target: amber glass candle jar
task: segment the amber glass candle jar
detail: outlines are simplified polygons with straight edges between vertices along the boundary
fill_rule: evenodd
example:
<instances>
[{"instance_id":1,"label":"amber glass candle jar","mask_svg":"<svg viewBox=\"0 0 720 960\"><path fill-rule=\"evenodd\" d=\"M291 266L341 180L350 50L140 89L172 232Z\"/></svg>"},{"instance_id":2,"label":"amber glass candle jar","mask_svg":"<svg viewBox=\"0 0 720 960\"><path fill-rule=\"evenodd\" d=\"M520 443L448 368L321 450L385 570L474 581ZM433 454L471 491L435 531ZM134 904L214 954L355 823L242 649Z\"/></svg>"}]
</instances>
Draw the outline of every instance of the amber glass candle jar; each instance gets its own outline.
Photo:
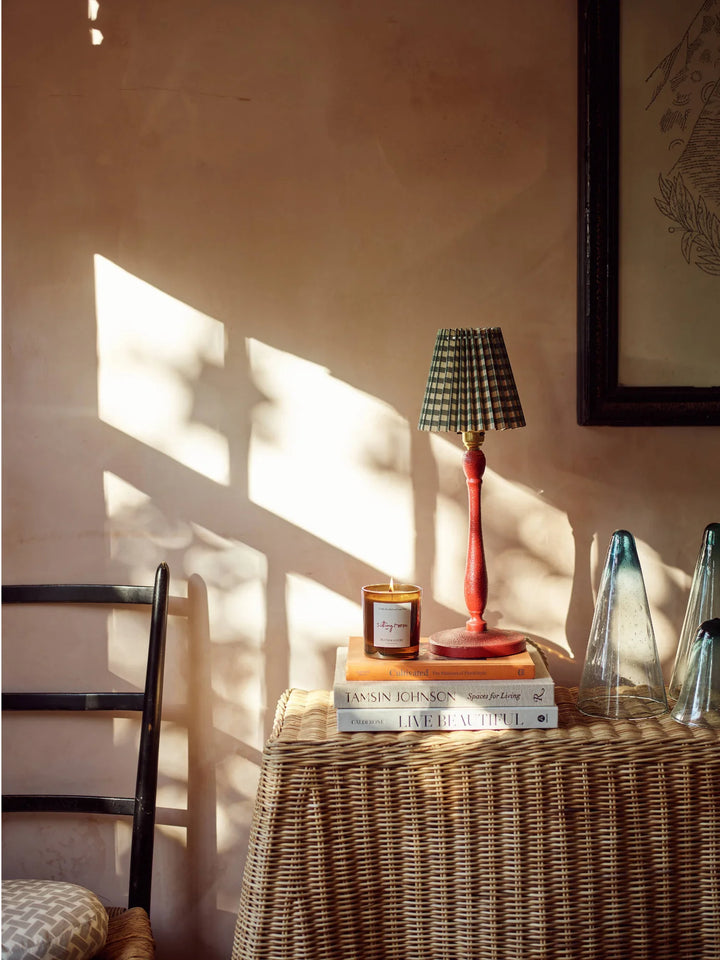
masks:
<instances>
[{"instance_id":1,"label":"amber glass candle jar","mask_svg":"<svg viewBox=\"0 0 720 960\"><path fill-rule=\"evenodd\" d=\"M398 659L413 659L418 657L419 650L422 589L418 586L406 584L370 584L362 588L363 609L364 647L366 655Z\"/></svg>"}]
</instances>

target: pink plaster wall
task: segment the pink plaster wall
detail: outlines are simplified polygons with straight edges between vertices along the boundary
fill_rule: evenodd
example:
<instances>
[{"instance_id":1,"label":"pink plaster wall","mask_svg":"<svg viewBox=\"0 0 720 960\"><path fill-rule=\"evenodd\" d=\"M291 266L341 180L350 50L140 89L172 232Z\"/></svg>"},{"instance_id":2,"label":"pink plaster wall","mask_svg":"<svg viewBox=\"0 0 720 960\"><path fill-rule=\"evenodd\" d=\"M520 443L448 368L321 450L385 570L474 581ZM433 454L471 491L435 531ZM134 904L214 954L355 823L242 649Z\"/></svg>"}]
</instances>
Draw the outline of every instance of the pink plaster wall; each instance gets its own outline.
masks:
<instances>
[{"instance_id":1,"label":"pink plaster wall","mask_svg":"<svg viewBox=\"0 0 720 960\"><path fill-rule=\"evenodd\" d=\"M92 25L82 3L8 0L4 5L4 379L3 580L145 580L161 558L170 562L175 595L186 596L189 578L209 602L209 622L174 628L171 643L161 805L167 808L158 843L154 920L162 958L229 957L261 744L279 694L288 685L330 686L334 646L359 625L359 586L396 572L424 586L424 634L461 620L465 497L457 447L414 429L435 334L441 326L502 326L525 410L528 428L488 439L484 517L493 621L524 628L546 642L558 682L577 682L592 615L593 591L612 530L629 528L638 538L661 654L670 665L703 528L717 517L718 432L707 428L580 428L575 421L576 205L576 4L570 0L442 0L103 1ZM206 427L226 451L228 472L219 480L167 450L167 434L151 439L137 410L137 430L122 429L100 416L97 258L190 309L221 332L223 359L180 357L183 335L170 329L153 354L183 387L158 394L172 432ZM291 408L273 412L272 390L259 374L248 340L260 341L272 357L285 354L380 419L374 435L365 417L334 418L336 393L316 399L315 424L292 455L308 488L296 495L299 473L288 469L273 510L252 493L252 452L282 435ZM340 522L327 535L294 519L303 509L330 510L324 481L330 468L350 480L361 469L373 478L372 500L352 490L346 518L372 524L384 484L412 521L379 532L411 557L400 572ZM114 889L123 839L103 839L94 827L79 862ZM25 838L15 845L4 831L6 875L30 859ZM43 832L37 866L52 871L62 842ZM117 675L116 642L111 635L96 670ZM183 807L189 767L191 830L171 810ZM135 306L118 294L113 306L131 327ZM123 402L129 412L141 391L129 377ZM301 458L318 433L323 440L310 466ZM140 323L139 345L155 326L152 310ZM306 381L298 381L298 404L308 403ZM314 621L303 618L307 603L319 602ZM91 44L90 27L102 31L103 43ZM438 584L457 584L448 600ZM39 643L53 657L54 637Z\"/></svg>"}]
</instances>

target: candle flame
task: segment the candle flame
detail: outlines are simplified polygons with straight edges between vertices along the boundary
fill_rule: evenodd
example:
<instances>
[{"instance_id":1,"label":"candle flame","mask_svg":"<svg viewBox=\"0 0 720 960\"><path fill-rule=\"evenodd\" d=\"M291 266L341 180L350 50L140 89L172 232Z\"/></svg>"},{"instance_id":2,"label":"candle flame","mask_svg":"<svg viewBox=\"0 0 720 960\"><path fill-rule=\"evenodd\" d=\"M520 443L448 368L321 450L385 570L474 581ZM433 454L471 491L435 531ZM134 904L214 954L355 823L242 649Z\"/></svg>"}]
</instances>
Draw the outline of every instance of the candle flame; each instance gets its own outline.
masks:
<instances>
[{"instance_id":1,"label":"candle flame","mask_svg":"<svg viewBox=\"0 0 720 960\"><path fill-rule=\"evenodd\" d=\"M390 593L394 591L394 581L392 577L391 576L389 585L390 589Z\"/></svg>"}]
</instances>

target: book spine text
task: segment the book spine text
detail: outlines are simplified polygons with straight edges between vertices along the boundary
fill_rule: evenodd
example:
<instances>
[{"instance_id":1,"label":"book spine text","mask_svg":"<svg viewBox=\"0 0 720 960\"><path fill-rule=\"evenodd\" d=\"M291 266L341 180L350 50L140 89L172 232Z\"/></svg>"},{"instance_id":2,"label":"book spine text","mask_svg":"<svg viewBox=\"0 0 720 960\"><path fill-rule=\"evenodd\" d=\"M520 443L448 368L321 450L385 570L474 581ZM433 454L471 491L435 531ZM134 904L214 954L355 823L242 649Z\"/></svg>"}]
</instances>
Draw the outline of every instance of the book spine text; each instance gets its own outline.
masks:
<instances>
[{"instance_id":1,"label":"book spine text","mask_svg":"<svg viewBox=\"0 0 720 960\"><path fill-rule=\"evenodd\" d=\"M361 683L339 682L334 685L334 706L338 708L362 707L367 709L394 708L471 708L477 706L499 708L550 705L554 704L554 686L552 682L536 683L525 681L525 685L501 682L492 687L479 682L455 682L446 684L402 682L376 682L366 681Z\"/></svg>"},{"instance_id":2,"label":"book spine text","mask_svg":"<svg viewBox=\"0 0 720 960\"><path fill-rule=\"evenodd\" d=\"M435 731L479 730L488 729L555 728L558 724L558 708L554 705L548 705L541 708L523 707L508 709L483 709L454 710L434 709L422 710L380 709L372 710L348 708L337 710L337 730L341 732Z\"/></svg>"}]
</instances>

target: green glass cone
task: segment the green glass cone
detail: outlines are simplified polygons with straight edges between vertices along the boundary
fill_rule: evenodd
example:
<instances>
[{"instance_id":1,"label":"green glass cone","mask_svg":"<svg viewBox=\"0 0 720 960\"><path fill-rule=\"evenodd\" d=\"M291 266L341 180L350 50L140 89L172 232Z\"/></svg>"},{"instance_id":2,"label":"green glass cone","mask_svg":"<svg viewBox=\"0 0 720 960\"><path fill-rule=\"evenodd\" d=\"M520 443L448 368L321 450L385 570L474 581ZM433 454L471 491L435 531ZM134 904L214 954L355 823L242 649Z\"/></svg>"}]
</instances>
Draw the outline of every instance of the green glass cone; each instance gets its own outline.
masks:
<instances>
[{"instance_id":1,"label":"green glass cone","mask_svg":"<svg viewBox=\"0 0 720 960\"><path fill-rule=\"evenodd\" d=\"M669 687L669 696L674 699L678 697L686 674L689 651L701 624L712 619L720 616L720 523L711 523L705 529L692 580L688 601Z\"/></svg>"},{"instance_id":2,"label":"green glass cone","mask_svg":"<svg viewBox=\"0 0 720 960\"><path fill-rule=\"evenodd\" d=\"M720 618L715 618L701 624L688 652L686 674L677 701L672 711L672 718L687 725L720 728Z\"/></svg>"},{"instance_id":3,"label":"green glass cone","mask_svg":"<svg viewBox=\"0 0 720 960\"><path fill-rule=\"evenodd\" d=\"M611 538L596 604L578 696L578 707L585 714L613 719L638 719L665 714L668 708L661 668L640 564L633 535L627 531L619 529Z\"/></svg>"}]
</instances>

